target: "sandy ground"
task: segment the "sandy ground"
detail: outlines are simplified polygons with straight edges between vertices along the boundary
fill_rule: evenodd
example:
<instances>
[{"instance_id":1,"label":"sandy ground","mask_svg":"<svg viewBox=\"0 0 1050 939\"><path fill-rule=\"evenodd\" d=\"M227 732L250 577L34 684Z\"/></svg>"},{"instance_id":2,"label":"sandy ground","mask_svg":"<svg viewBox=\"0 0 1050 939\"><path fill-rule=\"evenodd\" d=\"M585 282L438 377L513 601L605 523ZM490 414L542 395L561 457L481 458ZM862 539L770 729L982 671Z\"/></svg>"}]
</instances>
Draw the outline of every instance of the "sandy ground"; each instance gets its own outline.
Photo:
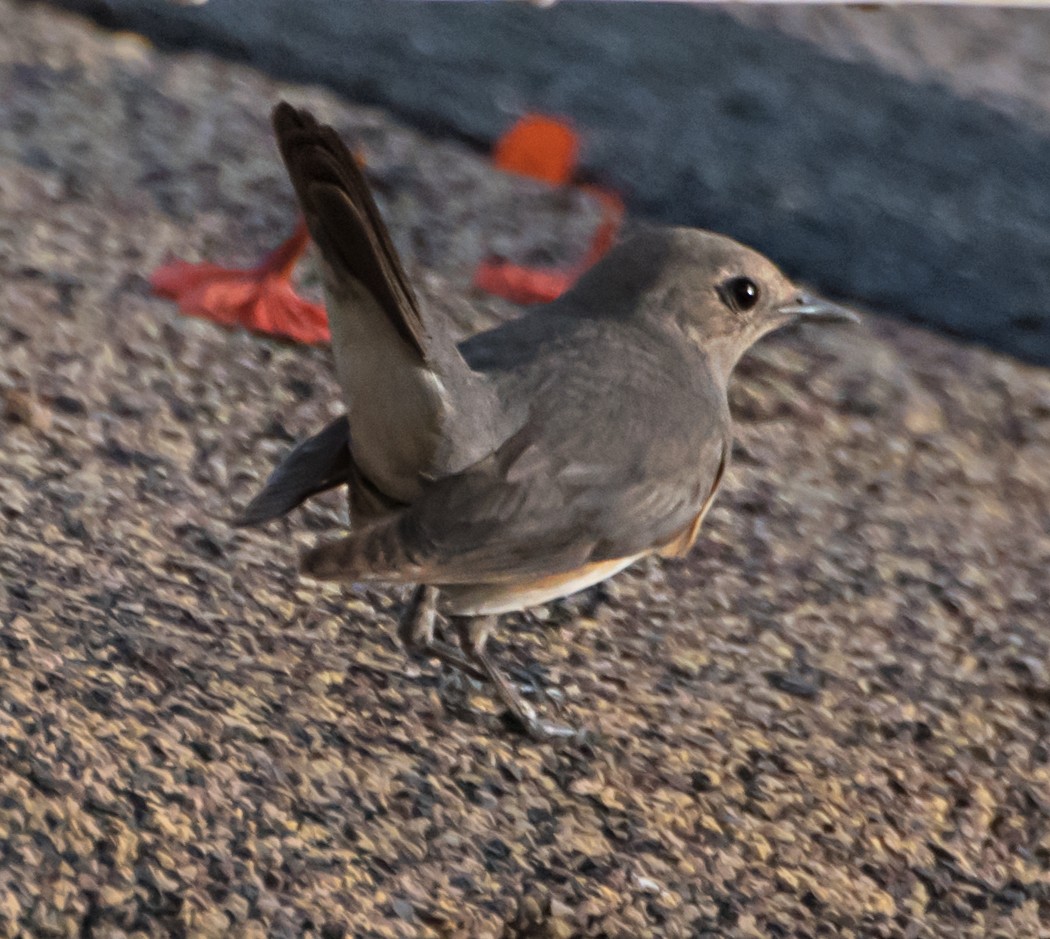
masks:
<instances>
[{"instance_id":1,"label":"sandy ground","mask_svg":"<svg viewBox=\"0 0 1050 939\"><path fill-rule=\"evenodd\" d=\"M488 937L1045 936L1050 918L1050 581L1050 374L875 317L859 329L817 328L767 339L742 365L732 393L739 438L728 483L689 560L642 565L588 596L510 621L496 642L500 660L559 699L560 718L591 728L593 741L557 749L513 736L485 695L456 693L433 666L408 666L392 632L402 597L297 582L296 548L340 523L334 497L261 534L232 531L224 522L283 451L338 409L326 350L295 347L189 320L149 294L144 276L168 255L248 262L292 226L294 206L266 127L269 108L281 95L318 109L361 149L396 238L428 298L459 316L475 261L490 248L530 262L573 257L594 217L587 201L500 176L458 145L431 142L382 115L200 56L165 56L42 7L3 6L0 39L0 699L0 936L453 936Z\"/></svg>"}]
</instances>

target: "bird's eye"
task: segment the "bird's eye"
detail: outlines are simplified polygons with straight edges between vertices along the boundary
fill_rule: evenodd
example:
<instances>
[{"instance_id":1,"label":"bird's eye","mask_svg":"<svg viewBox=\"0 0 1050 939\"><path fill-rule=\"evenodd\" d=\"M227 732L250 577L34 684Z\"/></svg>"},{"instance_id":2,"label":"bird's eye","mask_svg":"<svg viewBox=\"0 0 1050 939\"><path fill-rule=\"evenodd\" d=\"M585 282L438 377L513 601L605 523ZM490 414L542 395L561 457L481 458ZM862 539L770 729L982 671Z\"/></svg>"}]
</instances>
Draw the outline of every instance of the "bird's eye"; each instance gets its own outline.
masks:
<instances>
[{"instance_id":1,"label":"bird's eye","mask_svg":"<svg viewBox=\"0 0 1050 939\"><path fill-rule=\"evenodd\" d=\"M751 310L759 301L759 289L755 282L749 278L741 276L733 278L727 281L720 287L719 292L724 302L732 309L737 312L745 312Z\"/></svg>"}]
</instances>

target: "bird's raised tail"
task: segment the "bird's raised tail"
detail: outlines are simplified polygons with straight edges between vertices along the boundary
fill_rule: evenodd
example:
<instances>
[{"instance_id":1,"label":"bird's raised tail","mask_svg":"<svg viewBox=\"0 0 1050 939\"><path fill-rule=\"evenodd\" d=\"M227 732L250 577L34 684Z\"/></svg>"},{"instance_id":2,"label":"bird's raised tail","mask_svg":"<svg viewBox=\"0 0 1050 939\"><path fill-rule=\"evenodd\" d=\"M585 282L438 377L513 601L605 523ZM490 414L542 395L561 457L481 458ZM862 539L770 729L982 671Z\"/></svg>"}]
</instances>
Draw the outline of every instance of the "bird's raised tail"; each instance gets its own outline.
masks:
<instances>
[{"instance_id":1,"label":"bird's raised tail","mask_svg":"<svg viewBox=\"0 0 1050 939\"><path fill-rule=\"evenodd\" d=\"M281 102L274 110L273 123L279 146L312 237L320 250L334 360L352 432L349 445L356 470L387 498L407 504L419 495L423 481L463 469L491 451L502 440L498 399L488 381L468 367L456 347L453 326L438 315L425 318L359 165L332 128L318 123L309 113Z\"/></svg>"},{"instance_id":2,"label":"bird's raised tail","mask_svg":"<svg viewBox=\"0 0 1050 939\"><path fill-rule=\"evenodd\" d=\"M275 107L272 119L279 147L304 214L311 235L337 276L348 276L358 281L376 301L391 324L421 358L426 358L425 333L416 298L363 174L353 155L331 127L319 124L310 113L282 102Z\"/></svg>"}]
</instances>

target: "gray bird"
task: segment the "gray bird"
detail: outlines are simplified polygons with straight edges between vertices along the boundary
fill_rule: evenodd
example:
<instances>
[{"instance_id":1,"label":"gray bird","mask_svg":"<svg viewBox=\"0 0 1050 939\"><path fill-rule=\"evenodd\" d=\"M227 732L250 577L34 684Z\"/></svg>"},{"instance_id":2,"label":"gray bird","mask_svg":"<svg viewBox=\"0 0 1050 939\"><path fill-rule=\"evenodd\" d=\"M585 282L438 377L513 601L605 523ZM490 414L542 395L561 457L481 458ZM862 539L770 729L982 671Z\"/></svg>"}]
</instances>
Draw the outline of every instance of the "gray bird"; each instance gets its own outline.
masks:
<instances>
[{"instance_id":1,"label":"gray bird","mask_svg":"<svg viewBox=\"0 0 1050 939\"><path fill-rule=\"evenodd\" d=\"M857 318L851 311L804 293L764 257L724 236L683 227L647 232L617 245L561 298L457 344L449 325L419 304L356 161L333 130L283 102L272 115L279 146L321 260L335 363L347 413L291 451L238 521L253 526L283 515L317 492L348 484L351 527L348 536L313 547L301 558L301 572L314 579L418 585L398 631L409 653L439 659L491 684L500 700L530 735L545 739L570 732L540 719L495 667L484 646L498 617L590 587L647 555L681 556L689 551L726 471L733 439L726 388L736 362L759 337L799 317ZM458 647L434 635L439 598L458 635Z\"/></svg>"}]
</instances>

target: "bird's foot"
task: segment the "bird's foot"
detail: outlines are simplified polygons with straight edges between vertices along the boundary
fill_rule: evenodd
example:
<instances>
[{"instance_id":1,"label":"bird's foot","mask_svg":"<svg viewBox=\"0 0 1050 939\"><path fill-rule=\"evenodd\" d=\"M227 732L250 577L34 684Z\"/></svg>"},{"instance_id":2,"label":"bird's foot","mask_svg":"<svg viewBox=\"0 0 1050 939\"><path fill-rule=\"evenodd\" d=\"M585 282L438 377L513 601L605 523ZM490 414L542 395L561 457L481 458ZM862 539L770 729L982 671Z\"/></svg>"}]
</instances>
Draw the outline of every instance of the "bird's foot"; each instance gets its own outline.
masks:
<instances>
[{"instance_id":1,"label":"bird's foot","mask_svg":"<svg viewBox=\"0 0 1050 939\"><path fill-rule=\"evenodd\" d=\"M514 665L508 668L509 675L515 680L518 689L522 694L534 697L548 703L557 708L561 707L564 702L564 695L560 689L549 687L542 670L538 666L530 667Z\"/></svg>"},{"instance_id":2,"label":"bird's foot","mask_svg":"<svg viewBox=\"0 0 1050 939\"><path fill-rule=\"evenodd\" d=\"M532 707L524 702L519 702L519 708L508 708L504 713L504 719L518 730L537 742L547 742L585 739L586 730L549 721L538 716Z\"/></svg>"},{"instance_id":3,"label":"bird's foot","mask_svg":"<svg viewBox=\"0 0 1050 939\"><path fill-rule=\"evenodd\" d=\"M485 681L487 676L457 648L435 635L437 618L437 589L429 586L418 586L414 592L400 619L398 626L398 635L407 653L412 657L420 661L436 658L442 663L479 681Z\"/></svg>"},{"instance_id":4,"label":"bird's foot","mask_svg":"<svg viewBox=\"0 0 1050 939\"><path fill-rule=\"evenodd\" d=\"M484 683L481 677L466 670L457 665L453 666L444 660L439 668L438 679L438 689L443 698L447 696L455 698L465 702L474 693L481 689Z\"/></svg>"}]
</instances>

